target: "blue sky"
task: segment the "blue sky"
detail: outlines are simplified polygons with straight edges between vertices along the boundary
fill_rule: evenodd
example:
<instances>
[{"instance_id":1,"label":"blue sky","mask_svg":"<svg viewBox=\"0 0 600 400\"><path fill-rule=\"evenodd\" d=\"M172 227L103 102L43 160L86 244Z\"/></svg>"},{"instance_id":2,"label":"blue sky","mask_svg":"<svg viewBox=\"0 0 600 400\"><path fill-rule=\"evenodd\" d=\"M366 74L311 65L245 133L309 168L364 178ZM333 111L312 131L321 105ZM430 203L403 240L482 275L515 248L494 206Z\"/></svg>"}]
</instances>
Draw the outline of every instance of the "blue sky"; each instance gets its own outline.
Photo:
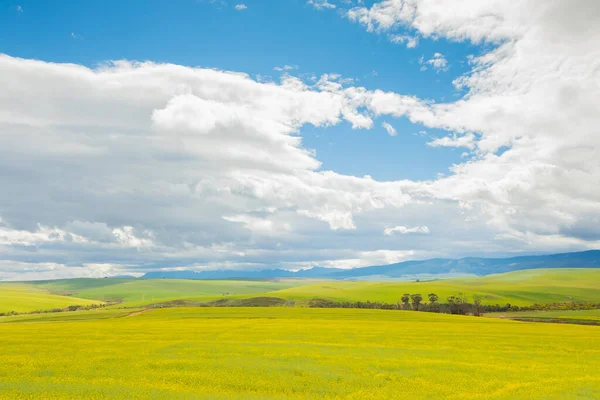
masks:
<instances>
[{"instance_id":1,"label":"blue sky","mask_svg":"<svg viewBox=\"0 0 600 400\"><path fill-rule=\"evenodd\" d=\"M443 0L298 0L64 1L2 0L0 8L0 280L140 273L158 269L236 269L332 267L349 268L436 257L503 256L600 248L599 172L598 95L600 91L599 8L594 0L545 2L526 0L517 3Z\"/></svg>"},{"instance_id":2,"label":"blue sky","mask_svg":"<svg viewBox=\"0 0 600 400\"><path fill-rule=\"evenodd\" d=\"M368 88L394 91L440 102L456 99L465 94L452 85L452 80L468 71L467 56L481 51L479 46L468 43L455 43L442 39L421 39L417 48L410 49L400 44L391 43L384 35L368 34L361 26L349 23L336 8L319 10L302 0L229 2L188 0L177 1L92 1L84 3L73 1L12 1L4 2L0 22L0 49L7 54L19 57L80 64L94 67L108 60L146 60L245 72L254 77L259 75L278 80L282 72L272 70L277 66L291 65L299 68L286 72L303 78L331 73L354 79L354 84ZM356 176L370 175L379 180L413 179L433 179L440 173L446 174L451 164L461 162L462 150L451 148L428 148L426 142L445 133L411 123L403 118L389 121L401 135L391 138L380 125L386 118L380 118L373 132L352 130L348 122L328 129L305 127L303 133L305 146L316 150L324 168ZM437 52L443 53L450 65L448 71L420 70L419 58L429 59ZM235 9L238 3L248 7L241 11Z\"/></svg>"}]
</instances>

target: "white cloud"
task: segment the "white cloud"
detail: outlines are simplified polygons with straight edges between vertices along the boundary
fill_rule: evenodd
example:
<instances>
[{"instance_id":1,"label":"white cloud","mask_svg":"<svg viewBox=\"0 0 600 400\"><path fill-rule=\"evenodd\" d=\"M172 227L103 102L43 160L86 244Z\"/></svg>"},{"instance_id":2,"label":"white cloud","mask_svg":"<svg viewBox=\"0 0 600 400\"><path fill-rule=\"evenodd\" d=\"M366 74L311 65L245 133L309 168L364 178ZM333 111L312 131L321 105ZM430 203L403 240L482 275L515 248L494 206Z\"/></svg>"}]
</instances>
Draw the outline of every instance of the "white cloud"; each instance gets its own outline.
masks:
<instances>
[{"instance_id":1,"label":"white cloud","mask_svg":"<svg viewBox=\"0 0 600 400\"><path fill-rule=\"evenodd\" d=\"M85 38L82 35L74 33L75 32L71 32L71 37L76 40L82 40Z\"/></svg>"},{"instance_id":2,"label":"white cloud","mask_svg":"<svg viewBox=\"0 0 600 400\"><path fill-rule=\"evenodd\" d=\"M274 67L273 70L281 72L284 71L288 71L295 70L299 68L297 65L284 65L280 67L278 66Z\"/></svg>"},{"instance_id":3,"label":"white cloud","mask_svg":"<svg viewBox=\"0 0 600 400\"><path fill-rule=\"evenodd\" d=\"M237 11L242 11L247 9L248 7L244 4L238 4L234 6Z\"/></svg>"},{"instance_id":4,"label":"white cloud","mask_svg":"<svg viewBox=\"0 0 600 400\"><path fill-rule=\"evenodd\" d=\"M312 6L316 9L318 10L329 9L335 9L337 5L328 2L327 0L308 0L307 3L308 4Z\"/></svg>"},{"instance_id":5,"label":"white cloud","mask_svg":"<svg viewBox=\"0 0 600 400\"><path fill-rule=\"evenodd\" d=\"M378 250L374 251L369 251L359 252L355 258L330 260L321 260L317 262L311 262L305 263L304 268L309 268L316 265L329 268L351 269L352 268L362 267L378 265L385 265L405 261L419 255L417 252L410 250L406 251L400 250Z\"/></svg>"},{"instance_id":6,"label":"white cloud","mask_svg":"<svg viewBox=\"0 0 600 400\"><path fill-rule=\"evenodd\" d=\"M277 224L268 218L263 218L251 215L245 215L224 216L223 219L232 222L240 223L254 234L261 235L281 235L290 229L290 225L286 223Z\"/></svg>"},{"instance_id":7,"label":"white cloud","mask_svg":"<svg viewBox=\"0 0 600 400\"><path fill-rule=\"evenodd\" d=\"M23 13L24 10L23 9L21 5L17 5L16 8L17 13L19 14Z\"/></svg>"},{"instance_id":8,"label":"white cloud","mask_svg":"<svg viewBox=\"0 0 600 400\"><path fill-rule=\"evenodd\" d=\"M304 148L297 132L302 125L329 126L345 119L358 128L373 124L369 117L355 108L363 103L364 92L342 87L340 76L323 77L312 89L295 77L284 77L281 84L255 82L243 74L165 64L117 62L94 70L71 64L56 64L1 56L0 64L0 99L0 169L13 172L0 178L3 189L15 195L0 198L3 222L0 238L0 252L16 261L32 260L31 251L21 246L38 246L35 256L40 262L71 263L79 266L92 262L148 266L152 262L188 264L192 260L220 266L227 259L245 266L250 258L263 264L276 256L264 251L273 245L272 234L295 232L290 238L277 237L293 247L293 241L305 241L297 230L322 231L356 229L353 216L386 207L401 207L411 200L403 192L403 183L385 184L370 179L345 176L329 171L316 171L321 166L313 151ZM1 78L11 76L11 86Z\"/></svg>"},{"instance_id":9,"label":"white cloud","mask_svg":"<svg viewBox=\"0 0 600 400\"><path fill-rule=\"evenodd\" d=\"M321 77L313 85L285 74L280 83L260 83L238 73L165 64L116 62L94 70L74 64L58 64L0 56L0 171L0 187L9 195L0 197L0 253L6 262L29 268L31 264L64 266L42 276L89 276L85 265L110 264L116 269L143 270L186 266L257 268L274 265L360 265L417 257L527 251L566 251L599 247L600 199L600 147L598 101L600 90L600 32L595 28L600 20L597 2L487 2L389 1L355 9L348 16L373 31L394 34L402 26L420 37L491 43L489 52L471 60L472 71L454 81L467 95L455 101L438 103L413 96L350 85L334 74ZM449 135L431 141L428 146L457 146L472 150L472 156L453 166L447 174L431 180L381 182L369 177L351 177L324 169L314 151L304 147L300 134L304 125L324 128L347 120L356 129L371 128L375 117L404 117L429 129L444 129ZM381 226L428 227L427 242L417 235L381 235Z\"/></svg>"},{"instance_id":10,"label":"white cloud","mask_svg":"<svg viewBox=\"0 0 600 400\"><path fill-rule=\"evenodd\" d=\"M373 3L371 7L360 6L350 9L347 13L348 18L365 26L368 31L380 32L393 30L401 26L409 26L417 30L425 37L445 37L455 40L470 40L477 43L484 40L495 42L512 38L526 32L528 24L541 16L543 11L536 9L534 0L524 1L516 5L500 1L486 1L468 0L459 2L432 0L386 0ZM579 3L580 8L585 8L585 4Z\"/></svg>"},{"instance_id":11,"label":"white cloud","mask_svg":"<svg viewBox=\"0 0 600 400\"><path fill-rule=\"evenodd\" d=\"M423 65L419 70L423 71L427 70L427 65L431 66L435 70L438 72L443 71L447 71L449 67L448 62L444 55L436 52L431 59L425 61L423 56L419 60L419 64Z\"/></svg>"},{"instance_id":12,"label":"white cloud","mask_svg":"<svg viewBox=\"0 0 600 400\"><path fill-rule=\"evenodd\" d=\"M394 234L395 233L405 234L414 233L429 234L430 232L428 227L426 226L418 226L412 227L400 226L397 226L393 227L388 227L384 229L384 234L389 236Z\"/></svg>"},{"instance_id":13,"label":"white cloud","mask_svg":"<svg viewBox=\"0 0 600 400\"><path fill-rule=\"evenodd\" d=\"M392 125L385 121L383 123L382 121L382 126L387 132L390 136L395 136L397 135L397 131L396 130Z\"/></svg>"},{"instance_id":14,"label":"white cloud","mask_svg":"<svg viewBox=\"0 0 600 400\"><path fill-rule=\"evenodd\" d=\"M447 137L438 138L432 141L427 143L430 147L463 147L472 150L476 147L476 137L471 133L467 133L467 134L459 136L455 134L451 137L445 136Z\"/></svg>"},{"instance_id":15,"label":"white cloud","mask_svg":"<svg viewBox=\"0 0 600 400\"><path fill-rule=\"evenodd\" d=\"M153 246L152 236L153 237L152 232L148 231L144 232L147 238L140 237L136 236L135 232L133 227L129 226L125 226L121 228L116 228L111 231L119 243L127 247L139 248L149 248Z\"/></svg>"},{"instance_id":16,"label":"white cloud","mask_svg":"<svg viewBox=\"0 0 600 400\"><path fill-rule=\"evenodd\" d=\"M34 231L10 229L10 228L0 226L0 245L10 245L35 246L42 243L59 242L66 242L83 243L88 242L84 237L64 231L60 229L38 225L37 229Z\"/></svg>"},{"instance_id":17,"label":"white cloud","mask_svg":"<svg viewBox=\"0 0 600 400\"><path fill-rule=\"evenodd\" d=\"M138 276L142 274L137 271L129 269L127 265L104 263L86 263L80 266L68 266L63 264L46 262L36 263L20 262L0 260L0 281L36 280L53 279L57 277L68 278L77 278L81 277L94 278L102 278L108 276L113 276L126 273L133 276Z\"/></svg>"},{"instance_id":18,"label":"white cloud","mask_svg":"<svg viewBox=\"0 0 600 400\"><path fill-rule=\"evenodd\" d=\"M429 104L415 100L414 105L405 97L383 93L377 96L388 101L371 102L374 112L408 116L411 121L453 132L451 136L432 141L431 146L460 146L478 150L478 157L453 167L452 174L420 187L437 198L451 199L471 206L465 213L472 213L478 208L488 220L489 229L507 232L514 230L530 240L520 242L531 249L543 246L544 238L553 238L556 248L586 248L598 239L591 225L600 221L599 196L588 188L600 182L599 163L592 155L600 150L595 130L600 122L594 110L600 90L600 73L598 68L600 33L590 28L600 22L600 10L593 0L575 3L564 1L540 3L532 0L515 3L470 1L459 2L398 0L376 2L372 7L357 7L348 13L349 19L362 24L369 31L390 33L400 28L413 30L425 38L445 38L456 41L487 42L496 45L488 53L469 60L474 71L455 80L456 86L469 91L464 98L452 103ZM429 63L423 60L424 65L447 67L439 56Z\"/></svg>"},{"instance_id":19,"label":"white cloud","mask_svg":"<svg viewBox=\"0 0 600 400\"><path fill-rule=\"evenodd\" d=\"M391 42L399 44L405 44L407 48L416 48L419 42L419 38L416 36L412 36L396 34L388 35Z\"/></svg>"},{"instance_id":20,"label":"white cloud","mask_svg":"<svg viewBox=\"0 0 600 400\"><path fill-rule=\"evenodd\" d=\"M347 13L348 18L353 21L358 22L365 25L368 31L382 31L389 30L397 26L402 22L410 19L413 12L412 8L407 5L404 0L386 0L388 1L376 2L371 8L363 7L357 7L350 9Z\"/></svg>"}]
</instances>

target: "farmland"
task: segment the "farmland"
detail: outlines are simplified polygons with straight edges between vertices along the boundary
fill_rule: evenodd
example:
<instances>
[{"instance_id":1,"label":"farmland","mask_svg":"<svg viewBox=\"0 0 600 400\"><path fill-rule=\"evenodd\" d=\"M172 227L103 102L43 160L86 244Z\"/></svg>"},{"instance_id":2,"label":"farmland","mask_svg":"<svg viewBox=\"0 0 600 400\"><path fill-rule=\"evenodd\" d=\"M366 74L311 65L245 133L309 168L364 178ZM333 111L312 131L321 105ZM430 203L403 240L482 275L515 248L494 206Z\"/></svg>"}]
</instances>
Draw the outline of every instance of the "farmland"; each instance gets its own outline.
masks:
<instances>
[{"instance_id":1,"label":"farmland","mask_svg":"<svg viewBox=\"0 0 600 400\"><path fill-rule=\"evenodd\" d=\"M188 301L205 302L221 299L240 299L262 296L284 299L292 302L298 307L306 306L309 299L324 298L341 301L378 301L396 304L403 293L437 293L442 300L461 291L468 296L477 294L482 296L484 304L510 304L524 306L536 303L543 304L569 302L600 302L600 269L536 269L488 276L420 282L383 282L284 280L267 281L154 279L150 280L128 279L80 279L0 284L0 312L13 310L23 312L77 304L82 305L107 301L120 303L113 307L134 307L183 299Z\"/></svg>"},{"instance_id":2,"label":"farmland","mask_svg":"<svg viewBox=\"0 0 600 400\"><path fill-rule=\"evenodd\" d=\"M157 310L125 317L120 310L85 311L38 316L37 323L19 321L20 316L5 318L14 322L0 324L0 333L5 351L0 354L0 392L3 398L133 398L278 399L288 398L359 399L397 398L399 393L408 398L485 399L523 398L562 399L566 398L595 399L600 396L600 329L586 326L526 323L495 319L383 310L332 310L289 308L178 308ZM81 314L81 321L59 320L68 314Z\"/></svg>"},{"instance_id":3,"label":"farmland","mask_svg":"<svg viewBox=\"0 0 600 400\"><path fill-rule=\"evenodd\" d=\"M600 310L493 313L486 318L394 310L323 309L305 308L309 299L325 298L337 301L379 301L395 303L403 293L438 293L441 299L461 291L467 295L481 294L488 304L523 304L581 301L600 302L600 271L592 269L520 271L491 276L422 282L367 282L290 280L276 281L196 281L192 280L80 279L0 284L0 308L26 311L118 300L113 306L96 310L19 315L0 317L0 336L7 351L0 353L0 398L53 398L286 399L364 399L397 398L399 393L408 398L489 399L520 398L561 399L565 398L594 399L600 397L600 327L539 322L599 323ZM276 305L280 307L195 307L155 308L151 303L167 304L174 301L221 301L239 305L260 299L255 305Z\"/></svg>"},{"instance_id":4,"label":"farmland","mask_svg":"<svg viewBox=\"0 0 600 400\"><path fill-rule=\"evenodd\" d=\"M76 298L52 294L30 285L14 284L0 284L0 313L6 313L11 311L22 312L29 312L39 310L57 308L61 308L76 304L79 305L97 304L102 302L89 299Z\"/></svg>"},{"instance_id":5,"label":"farmland","mask_svg":"<svg viewBox=\"0 0 600 400\"><path fill-rule=\"evenodd\" d=\"M277 296L288 298L301 298L324 297L336 300L397 302L401 293L436 293L442 299L461 291L469 296L476 294L482 295L484 304L501 304L526 305L573 301L600 301L600 269L564 269L554 270L539 269L537 270L519 271L489 276L422 282L345 282L335 281L294 287L277 292Z\"/></svg>"}]
</instances>

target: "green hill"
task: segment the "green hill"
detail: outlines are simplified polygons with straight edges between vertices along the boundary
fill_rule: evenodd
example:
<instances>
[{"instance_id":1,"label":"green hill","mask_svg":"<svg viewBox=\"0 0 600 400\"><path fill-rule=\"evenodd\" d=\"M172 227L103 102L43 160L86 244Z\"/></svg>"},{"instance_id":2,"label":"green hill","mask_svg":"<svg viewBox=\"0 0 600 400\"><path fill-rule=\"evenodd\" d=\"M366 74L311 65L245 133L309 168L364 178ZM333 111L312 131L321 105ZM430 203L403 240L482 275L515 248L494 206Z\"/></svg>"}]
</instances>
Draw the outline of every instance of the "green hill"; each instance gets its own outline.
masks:
<instances>
[{"instance_id":1,"label":"green hill","mask_svg":"<svg viewBox=\"0 0 600 400\"><path fill-rule=\"evenodd\" d=\"M72 279L30 282L24 282L17 284L23 289L31 292L53 294L59 297L70 296L93 300L120 302L146 302L195 297L219 298L226 296L262 294L305 284L307 282L299 281L280 282L275 281L193 280L158 279L148 280L126 279L95 279L85 278L83 279Z\"/></svg>"},{"instance_id":2,"label":"green hill","mask_svg":"<svg viewBox=\"0 0 600 400\"><path fill-rule=\"evenodd\" d=\"M377 301L396 304L404 293L420 293L425 297L430 293L436 293L442 302L449 296L462 292L471 298L474 294L482 295L484 304L519 305L558 303L576 301L600 302L600 269L535 269L487 276L419 282L391 282L288 280L269 281L261 280L190 280L168 279L76 279L32 282L13 284L0 284L0 310L29 311L78 304L88 304L94 301L113 301L129 307L183 299L199 302L221 299L242 299L252 297L274 297L295 301L296 306L304 306L311 298L324 298L342 301ZM21 301L22 297L27 297L27 302ZM6 288L12 288L10 294Z\"/></svg>"},{"instance_id":3,"label":"green hill","mask_svg":"<svg viewBox=\"0 0 600 400\"><path fill-rule=\"evenodd\" d=\"M548 303L578 301L600 302L600 269L538 269L534 270L518 271L488 276L420 282L364 282L330 281L281 290L272 294L280 297L302 299L319 297L337 300L360 301L378 301L392 303L398 302L403 293L421 293L424 297L429 293L436 293L442 302L449 296L462 292L470 297L475 294L482 295L484 304L497 304L530 305L536 303Z\"/></svg>"},{"instance_id":4,"label":"green hill","mask_svg":"<svg viewBox=\"0 0 600 400\"><path fill-rule=\"evenodd\" d=\"M72 305L85 305L103 303L100 301L52 294L39 289L32 285L24 284L2 283L0 286L0 313L7 313L11 311L20 312L29 312L39 310L46 310L56 308L63 308Z\"/></svg>"}]
</instances>

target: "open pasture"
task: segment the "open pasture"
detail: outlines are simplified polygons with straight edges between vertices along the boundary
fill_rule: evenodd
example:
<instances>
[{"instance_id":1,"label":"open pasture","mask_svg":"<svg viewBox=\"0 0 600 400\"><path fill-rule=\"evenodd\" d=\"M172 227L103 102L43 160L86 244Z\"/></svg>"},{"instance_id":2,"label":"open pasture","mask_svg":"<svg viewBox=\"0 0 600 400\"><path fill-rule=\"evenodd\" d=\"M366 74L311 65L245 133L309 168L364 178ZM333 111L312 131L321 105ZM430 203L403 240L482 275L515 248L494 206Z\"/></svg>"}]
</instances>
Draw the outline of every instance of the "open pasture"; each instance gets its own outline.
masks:
<instances>
[{"instance_id":1,"label":"open pasture","mask_svg":"<svg viewBox=\"0 0 600 400\"><path fill-rule=\"evenodd\" d=\"M207 302L220 299L240 299L256 297L275 297L295 302L296 307L306 306L309 300L315 298L324 298L341 301L377 301L396 304L404 293L421 293L427 302L427 293L436 293L443 303L448 296L463 292L471 299L474 294L483 295L483 304L509 304L523 306L541 304L575 302L600 302L600 269L537 269L488 276L420 282L398 282L290 280L256 281L223 280L121 279L81 279L12 283L0 283L0 310L23 312L78 304L82 305L106 301L119 302L115 307L136 307L182 299L194 302Z\"/></svg>"},{"instance_id":2,"label":"open pasture","mask_svg":"<svg viewBox=\"0 0 600 400\"><path fill-rule=\"evenodd\" d=\"M178 298L199 297L217 298L227 296L266 293L305 284L301 281L285 281L287 282L254 280L194 280L172 279L109 279L86 279L47 281L33 284L37 288L57 293L68 293L79 297L109 301L128 302L148 302Z\"/></svg>"},{"instance_id":3,"label":"open pasture","mask_svg":"<svg viewBox=\"0 0 600 400\"><path fill-rule=\"evenodd\" d=\"M368 399L395 398L434 399L563 399L567 398L596 399L600 397L600 330L596 327L556 324L527 323L495 319L383 310L272 308L178 308L152 310L145 313L106 319L94 319L94 311L80 312L89 319L75 322L55 321L0 324L4 350L0 355L0 392L4 398L89 399L119 398L212 399Z\"/></svg>"},{"instance_id":4,"label":"open pasture","mask_svg":"<svg viewBox=\"0 0 600 400\"><path fill-rule=\"evenodd\" d=\"M37 310L46 310L54 308L63 308L72 305L80 305L99 304L103 301L70 297L52 294L36 288L30 285L23 284L3 283L0 286L0 313L7 313L11 311L20 312L29 312Z\"/></svg>"},{"instance_id":5,"label":"open pasture","mask_svg":"<svg viewBox=\"0 0 600 400\"><path fill-rule=\"evenodd\" d=\"M306 284L302 281L290 281L284 282L272 281L200 280L179 280L161 279L145 280L109 278L105 279L74 279L47 281L25 282L14 282L0 283L0 312L16 311L25 312L65 307L71 305L85 305L94 303L111 302L125 303L127 306L144 305L154 302L194 297L205 299L217 299L225 297L236 297L253 296L299 285Z\"/></svg>"},{"instance_id":6,"label":"open pasture","mask_svg":"<svg viewBox=\"0 0 600 400\"><path fill-rule=\"evenodd\" d=\"M475 294L483 295L483 304L497 304L504 305L508 303L521 306L531 305L535 303L542 304L578 301L600 302L600 269L538 269L534 270L520 271L488 276L420 282L374 282L328 281L289 288L271 294L278 297L300 300L319 297L343 301L377 301L397 304L403 293L421 293L425 300L428 293L436 293L441 301L461 291L471 297Z\"/></svg>"}]
</instances>

